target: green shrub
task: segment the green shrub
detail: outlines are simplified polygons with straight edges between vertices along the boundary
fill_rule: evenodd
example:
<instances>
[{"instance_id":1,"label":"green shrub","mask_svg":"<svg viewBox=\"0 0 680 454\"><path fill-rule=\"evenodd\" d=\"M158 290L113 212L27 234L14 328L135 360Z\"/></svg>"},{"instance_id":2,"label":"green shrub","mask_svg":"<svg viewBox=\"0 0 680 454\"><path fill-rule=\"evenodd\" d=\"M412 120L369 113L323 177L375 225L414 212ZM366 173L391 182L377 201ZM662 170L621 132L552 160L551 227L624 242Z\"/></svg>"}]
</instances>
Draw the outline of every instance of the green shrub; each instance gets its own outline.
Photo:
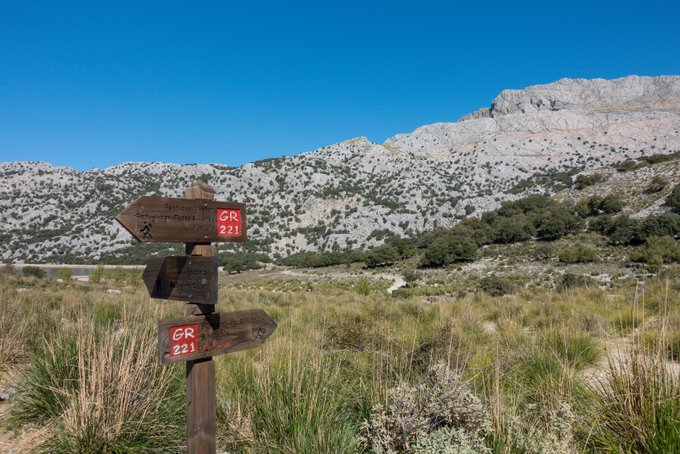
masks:
<instances>
[{"instance_id":1,"label":"green shrub","mask_svg":"<svg viewBox=\"0 0 680 454\"><path fill-rule=\"evenodd\" d=\"M395 248L389 245L383 245L366 252L364 260L366 268L372 268L388 266L393 264L400 259L400 254Z\"/></svg>"},{"instance_id":2,"label":"green shrub","mask_svg":"<svg viewBox=\"0 0 680 454\"><path fill-rule=\"evenodd\" d=\"M574 263L590 263L598 261L599 257L596 249L586 245L581 245L579 244L574 246L566 246L560 251L558 257L560 262L569 264Z\"/></svg>"},{"instance_id":3,"label":"green shrub","mask_svg":"<svg viewBox=\"0 0 680 454\"><path fill-rule=\"evenodd\" d=\"M619 162L620 163L615 163L613 167L618 171L621 172L626 172L634 170L638 168L638 164L637 162L631 159L627 159L627 160Z\"/></svg>"},{"instance_id":4,"label":"green shrub","mask_svg":"<svg viewBox=\"0 0 680 454\"><path fill-rule=\"evenodd\" d=\"M637 231L637 236L641 241L653 236L668 236L675 237L680 236L680 215L672 213L665 213L663 214L654 215L646 217L639 225Z\"/></svg>"},{"instance_id":5,"label":"green shrub","mask_svg":"<svg viewBox=\"0 0 680 454\"><path fill-rule=\"evenodd\" d=\"M401 259L406 259L411 257L415 255L417 251L416 243L410 239L402 238L398 236L394 236L385 244L395 249Z\"/></svg>"},{"instance_id":6,"label":"green shrub","mask_svg":"<svg viewBox=\"0 0 680 454\"><path fill-rule=\"evenodd\" d=\"M639 222L631 219L626 215L615 217L608 226L606 232L603 233L609 237L610 243L614 245L626 245L639 243Z\"/></svg>"},{"instance_id":7,"label":"green shrub","mask_svg":"<svg viewBox=\"0 0 680 454\"><path fill-rule=\"evenodd\" d=\"M413 284L414 283L420 279L420 274L416 271L412 269L408 269L403 272L403 277L405 281L409 284Z\"/></svg>"},{"instance_id":8,"label":"green shrub","mask_svg":"<svg viewBox=\"0 0 680 454\"><path fill-rule=\"evenodd\" d=\"M344 264L354 263L363 261L363 252L359 250L347 250L343 251L322 253L308 252L302 252L291 255L280 260L279 263L286 266L303 267L323 267Z\"/></svg>"},{"instance_id":9,"label":"green shrub","mask_svg":"<svg viewBox=\"0 0 680 454\"><path fill-rule=\"evenodd\" d=\"M233 252L225 252L218 255L218 260L219 266L222 266L224 271L230 273L239 273L242 271L254 269L260 269L264 266L262 264L270 261L269 257L264 254L259 254L244 252L235 253Z\"/></svg>"},{"instance_id":10,"label":"green shrub","mask_svg":"<svg viewBox=\"0 0 680 454\"><path fill-rule=\"evenodd\" d=\"M600 202L598 207L597 207L600 212L604 214L614 214L620 212L623 208L623 204L618 196L611 194L604 197Z\"/></svg>"},{"instance_id":11,"label":"green shrub","mask_svg":"<svg viewBox=\"0 0 680 454\"><path fill-rule=\"evenodd\" d=\"M615 214L623 210L623 204L618 196L611 194L604 197L597 195L587 198L583 198L579 200L576 210L582 217L591 216L598 216L604 214Z\"/></svg>"},{"instance_id":12,"label":"green shrub","mask_svg":"<svg viewBox=\"0 0 680 454\"><path fill-rule=\"evenodd\" d=\"M68 268L60 268L57 272L56 277L66 282L70 281L72 277L72 269Z\"/></svg>"},{"instance_id":13,"label":"green shrub","mask_svg":"<svg viewBox=\"0 0 680 454\"><path fill-rule=\"evenodd\" d=\"M361 295L365 295L364 296L368 295L371 291L371 286L369 280L365 277L361 277L357 282L355 286L355 290Z\"/></svg>"},{"instance_id":14,"label":"green shrub","mask_svg":"<svg viewBox=\"0 0 680 454\"><path fill-rule=\"evenodd\" d=\"M89 280L91 282L92 282L96 283L101 282L104 277L104 269L103 265L97 265L94 272L90 275Z\"/></svg>"},{"instance_id":15,"label":"green shrub","mask_svg":"<svg viewBox=\"0 0 680 454\"><path fill-rule=\"evenodd\" d=\"M652 178L646 189L646 193L654 193L662 191L670 183L667 179L660 175L657 175Z\"/></svg>"},{"instance_id":16,"label":"green shrub","mask_svg":"<svg viewBox=\"0 0 680 454\"><path fill-rule=\"evenodd\" d=\"M537 237L542 240L552 241L560 238L569 233L574 233L581 229L582 223L578 216L565 207L557 207L543 210L536 214L534 222L537 228Z\"/></svg>"},{"instance_id":17,"label":"green shrub","mask_svg":"<svg viewBox=\"0 0 680 454\"><path fill-rule=\"evenodd\" d=\"M556 253L556 249L554 245L550 243L537 243L534 248L531 255L534 261L543 261L552 259Z\"/></svg>"},{"instance_id":18,"label":"green shrub","mask_svg":"<svg viewBox=\"0 0 680 454\"><path fill-rule=\"evenodd\" d=\"M680 185L676 185L666 199L666 204L674 210L680 210Z\"/></svg>"},{"instance_id":19,"label":"green shrub","mask_svg":"<svg viewBox=\"0 0 680 454\"><path fill-rule=\"evenodd\" d=\"M646 263L652 271L658 271L661 267L663 263L680 262L680 245L671 236L665 236L661 237L649 237L644 246L630 253L630 260L634 262Z\"/></svg>"},{"instance_id":20,"label":"green shrub","mask_svg":"<svg viewBox=\"0 0 680 454\"><path fill-rule=\"evenodd\" d=\"M588 276L580 275L572 273L566 273L560 276L556 283L557 290L562 291L572 288L592 286L596 284L594 280Z\"/></svg>"},{"instance_id":21,"label":"green shrub","mask_svg":"<svg viewBox=\"0 0 680 454\"><path fill-rule=\"evenodd\" d=\"M36 266L24 266L22 269L22 274L25 276L32 276L38 278L43 278L47 275L46 274L45 270Z\"/></svg>"},{"instance_id":22,"label":"green shrub","mask_svg":"<svg viewBox=\"0 0 680 454\"><path fill-rule=\"evenodd\" d=\"M514 289L514 283L511 281L509 279L497 276L488 276L480 280L480 288L491 296L495 297L513 293Z\"/></svg>"},{"instance_id":23,"label":"green shrub","mask_svg":"<svg viewBox=\"0 0 680 454\"><path fill-rule=\"evenodd\" d=\"M595 174L591 175L579 175L577 176L574 184L574 188L578 190L584 189L584 188L595 184L604 180L603 176L599 174Z\"/></svg>"},{"instance_id":24,"label":"green shrub","mask_svg":"<svg viewBox=\"0 0 680 454\"><path fill-rule=\"evenodd\" d=\"M9 260L4 263L3 271L2 269L3 274L12 275L16 275L16 270L11 260Z\"/></svg>"},{"instance_id":25,"label":"green shrub","mask_svg":"<svg viewBox=\"0 0 680 454\"><path fill-rule=\"evenodd\" d=\"M466 218L454 226L451 230L454 234L467 237L471 239L479 246L491 243L494 238L494 229L488 224L477 218Z\"/></svg>"},{"instance_id":26,"label":"green shrub","mask_svg":"<svg viewBox=\"0 0 680 454\"><path fill-rule=\"evenodd\" d=\"M429 267L434 266L443 266L451 263L474 260L476 255L477 247L475 242L467 237L456 235L447 235L437 237L427 248L421 261L421 266Z\"/></svg>"},{"instance_id":27,"label":"green shrub","mask_svg":"<svg viewBox=\"0 0 680 454\"><path fill-rule=\"evenodd\" d=\"M513 217L501 217L496 220L493 225L495 233L494 242L499 243L512 243L524 241L532 238L536 233L535 228L529 218L521 214Z\"/></svg>"}]
</instances>

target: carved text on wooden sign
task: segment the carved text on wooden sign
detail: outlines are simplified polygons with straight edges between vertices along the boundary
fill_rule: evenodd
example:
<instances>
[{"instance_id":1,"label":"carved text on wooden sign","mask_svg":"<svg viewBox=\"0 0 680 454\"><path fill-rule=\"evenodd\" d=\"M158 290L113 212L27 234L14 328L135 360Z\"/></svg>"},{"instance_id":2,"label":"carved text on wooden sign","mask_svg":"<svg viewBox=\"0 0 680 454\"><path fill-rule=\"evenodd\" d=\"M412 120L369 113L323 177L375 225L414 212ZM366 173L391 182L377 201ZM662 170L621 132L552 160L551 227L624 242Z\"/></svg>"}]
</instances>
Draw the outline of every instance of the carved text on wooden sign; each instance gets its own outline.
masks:
<instances>
[{"instance_id":1,"label":"carved text on wooden sign","mask_svg":"<svg viewBox=\"0 0 680 454\"><path fill-rule=\"evenodd\" d=\"M136 200L116 217L117 221L137 239L142 242L195 242L199 243L218 242L241 242L246 241L246 204L198 199L187 199L152 196L142 196Z\"/></svg>"},{"instance_id":2,"label":"carved text on wooden sign","mask_svg":"<svg viewBox=\"0 0 680 454\"><path fill-rule=\"evenodd\" d=\"M263 309L250 310L183 317L175 319L168 319L159 321L159 330L158 351L160 364L167 364L219 355L257 347L264 343L278 326ZM178 351L174 350L176 345L180 345ZM190 352L191 348L196 348L196 352Z\"/></svg>"},{"instance_id":3,"label":"carved text on wooden sign","mask_svg":"<svg viewBox=\"0 0 680 454\"><path fill-rule=\"evenodd\" d=\"M156 257L149 260L142 277L151 297L156 298L208 304L216 304L218 297L218 266L216 257L186 256L172 256L168 257Z\"/></svg>"}]
</instances>

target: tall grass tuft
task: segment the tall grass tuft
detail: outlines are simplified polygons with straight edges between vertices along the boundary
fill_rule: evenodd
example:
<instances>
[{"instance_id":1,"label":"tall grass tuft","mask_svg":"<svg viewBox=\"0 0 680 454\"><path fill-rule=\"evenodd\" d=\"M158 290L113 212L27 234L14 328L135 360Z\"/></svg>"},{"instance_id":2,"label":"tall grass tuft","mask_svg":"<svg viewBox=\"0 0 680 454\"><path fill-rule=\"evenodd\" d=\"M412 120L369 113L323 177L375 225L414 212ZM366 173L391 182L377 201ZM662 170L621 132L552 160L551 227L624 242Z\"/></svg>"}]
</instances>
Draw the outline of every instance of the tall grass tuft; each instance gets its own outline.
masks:
<instances>
[{"instance_id":1,"label":"tall grass tuft","mask_svg":"<svg viewBox=\"0 0 680 454\"><path fill-rule=\"evenodd\" d=\"M647 335L644 330L637 334L633 345L623 357L612 357L609 361L609 373L597 383L597 421L593 435L594 445L599 449L606 452L640 452L661 453L680 452L680 374L677 363L668 362L669 351L668 346L669 342L667 329L669 317L669 284L667 280L663 289L664 295L660 300L660 331L657 338L656 348L652 351L644 346L644 339Z\"/></svg>"},{"instance_id":2,"label":"tall grass tuft","mask_svg":"<svg viewBox=\"0 0 680 454\"><path fill-rule=\"evenodd\" d=\"M636 347L622 361L609 360L609 374L597 384L597 419L593 436L594 443L598 449L608 452L638 452L661 453L680 452L680 383L677 372L672 370L663 356L646 356Z\"/></svg>"},{"instance_id":3,"label":"tall grass tuft","mask_svg":"<svg viewBox=\"0 0 680 454\"><path fill-rule=\"evenodd\" d=\"M179 451L183 440L183 387L173 368L156 366L155 333L142 327L134 317L125 316L119 329L107 329L96 333L94 324L85 319L73 328L73 332L65 331L55 336L45 348L46 354L33 357L31 365L22 381L18 399L9 417L18 423L35 422L51 422L55 433L42 447L43 452L114 453L160 451L166 452Z\"/></svg>"},{"instance_id":4,"label":"tall grass tuft","mask_svg":"<svg viewBox=\"0 0 680 454\"><path fill-rule=\"evenodd\" d=\"M354 430L345 393L336 366L317 353L297 348L285 347L269 362L256 364L250 359L234 359L228 371L230 378L225 377L219 381L224 385L225 399L220 402L220 419L224 421L220 429L222 442L232 452L265 453L346 453L355 452L353 445Z\"/></svg>"}]
</instances>

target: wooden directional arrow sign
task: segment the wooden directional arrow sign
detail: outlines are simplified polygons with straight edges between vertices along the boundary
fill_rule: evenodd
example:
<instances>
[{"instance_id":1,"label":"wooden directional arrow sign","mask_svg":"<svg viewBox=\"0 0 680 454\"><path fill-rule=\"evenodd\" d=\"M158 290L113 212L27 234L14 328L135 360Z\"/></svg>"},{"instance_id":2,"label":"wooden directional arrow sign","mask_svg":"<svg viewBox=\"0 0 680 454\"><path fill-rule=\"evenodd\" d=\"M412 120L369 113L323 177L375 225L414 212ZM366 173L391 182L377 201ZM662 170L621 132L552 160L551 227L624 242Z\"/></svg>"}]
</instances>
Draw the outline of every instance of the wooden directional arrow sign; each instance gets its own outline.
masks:
<instances>
[{"instance_id":1,"label":"wooden directional arrow sign","mask_svg":"<svg viewBox=\"0 0 680 454\"><path fill-rule=\"evenodd\" d=\"M115 219L138 240L142 242L194 242L198 243L219 242L246 242L246 207L243 203L222 202L210 200L171 198L155 196L142 196L124 210Z\"/></svg>"},{"instance_id":2,"label":"wooden directional arrow sign","mask_svg":"<svg viewBox=\"0 0 680 454\"><path fill-rule=\"evenodd\" d=\"M152 298L166 299L206 304L216 304L218 297L218 282L217 257L183 256L172 256L170 257L158 257L150 259L144 271L142 278Z\"/></svg>"},{"instance_id":3,"label":"wooden directional arrow sign","mask_svg":"<svg viewBox=\"0 0 680 454\"><path fill-rule=\"evenodd\" d=\"M159 330L158 351L160 364L169 364L219 355L253 348L263 344L276 328L277 324L261 309L219 313L163 320L159 321Z\"/></svg>"}]
</instances>

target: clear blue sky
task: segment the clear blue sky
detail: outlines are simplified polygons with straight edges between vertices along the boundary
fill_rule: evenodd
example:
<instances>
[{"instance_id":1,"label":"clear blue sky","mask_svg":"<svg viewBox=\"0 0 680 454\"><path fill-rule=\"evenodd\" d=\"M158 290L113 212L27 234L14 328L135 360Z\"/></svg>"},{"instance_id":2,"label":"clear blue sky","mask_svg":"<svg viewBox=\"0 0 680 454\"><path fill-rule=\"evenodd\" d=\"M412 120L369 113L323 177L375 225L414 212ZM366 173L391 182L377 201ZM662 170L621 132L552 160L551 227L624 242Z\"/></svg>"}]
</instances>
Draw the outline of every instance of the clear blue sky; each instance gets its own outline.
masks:
<instances>
[{"instance_id":1,"label":"clear blue sky","mask_svg":"<svg viewBox=\"0 0 680 454\"><path fill-rule=\"evenodd\" d=\"M464 2L332 1L288 2L169 1L61 2L3 1L0 5L0 161L42 160L79 169L110 166L125 161L152 161L218 163L237 165L259 159L294 154L358 136L380 142L397 133L408 132L424 124L452 120L489 103L500 90L554 81L563 77L614 78L632 74L647 75L680 74L680 2L579 1L561 2Z\"/></svg>"}]
</instances>

